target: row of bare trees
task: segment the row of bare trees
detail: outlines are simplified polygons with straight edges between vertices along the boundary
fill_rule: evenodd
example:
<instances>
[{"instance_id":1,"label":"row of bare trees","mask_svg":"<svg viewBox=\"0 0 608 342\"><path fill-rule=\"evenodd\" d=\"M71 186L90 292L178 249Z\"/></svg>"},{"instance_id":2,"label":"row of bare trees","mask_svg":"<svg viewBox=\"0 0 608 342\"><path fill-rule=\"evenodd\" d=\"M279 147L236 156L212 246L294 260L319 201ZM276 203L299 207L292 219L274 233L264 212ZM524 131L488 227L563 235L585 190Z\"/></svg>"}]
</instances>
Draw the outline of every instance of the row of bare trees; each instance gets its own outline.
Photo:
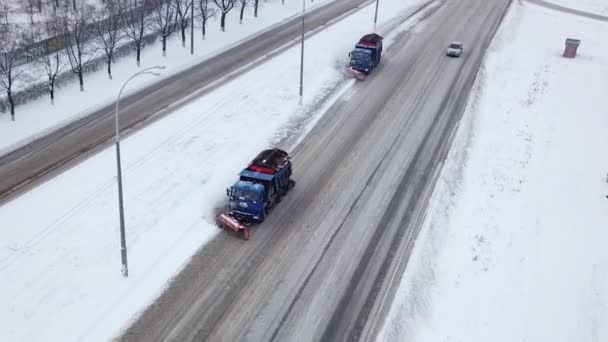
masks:
<instances>
[{"instance_id":1,"label":"row of bare trees","mask_svg":"<svg viewBox=\"0 0 608 342\"><path fill-rule=\"evenodd\" d=\"M181 33L182 46L186 47L186 29L195 18L205 39L208 20L219 15L221 31L225 31L227 14L236 7L240 7L240 22L242 23L245 8L251 5L254 9L254 16L258 16L258 0L104 0L97 6L92 6L88 0L25 0L24 9L29 18L29 24L11 22L7 0L0 0L0 88L6 96L12 120L16 119L14 95L17 84L24 85L38 79L43 71L52 105L55 98L56 80L65 71L71 71L78 79L81 91L84 91L84 74L90 62L103 56L108 76L112 80L112 65L115 61L115 52L124 40L133 48L137 65L140 65L142 49L148 35L158 36L162 43L162 55L166 55L168 37L179 29ZM41 41L46 41L34 62L24 66L24 56L29 53L27 48Z\"/></svg>"},{"instance_id":2,"label":"row of bare trees","mask_svg":"<svg viewBox=\"0 0 608 342\"><path fill-rule=\"evenodd\" d=\"M4 90L7 95L11 111L11 117L14 122L14 101L12 96L15 82L21 79L23 75L23 71L14 67L17 63L18 51L21 45L20 42L21 37L14 34L13 30L10 30L8 26L4 25L0 27L0 39L2 39L0 49L0 87Z\"/></svg>"}]
</instances>

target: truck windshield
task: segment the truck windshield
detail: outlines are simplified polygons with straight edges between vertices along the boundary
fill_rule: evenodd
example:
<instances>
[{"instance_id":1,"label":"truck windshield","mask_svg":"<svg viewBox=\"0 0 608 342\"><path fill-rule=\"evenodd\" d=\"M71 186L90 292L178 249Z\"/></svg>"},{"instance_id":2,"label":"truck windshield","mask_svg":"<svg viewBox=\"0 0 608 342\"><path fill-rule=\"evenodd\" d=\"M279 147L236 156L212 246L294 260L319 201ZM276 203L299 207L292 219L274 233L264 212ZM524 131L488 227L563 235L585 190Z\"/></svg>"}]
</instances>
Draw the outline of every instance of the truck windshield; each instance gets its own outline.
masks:
<instances>
[{"instance_id":1,"label":"truck windshield","mask_svg":"<svg viewBox=\"0 0 608 342\"><path fill-rule=\"evenodd\" d=\"M236 198L240 200L257 201L258 199L258 195L257 193L244 190L240 189L233 189L232 193L232 197Z\"/></svg>"},{"instance_id":2,"label":"truck windshield","mask_svg":"<svg viewBox=\"0 0 608 342\"><path fill-rule=\"evenodd\" d=\"M353 50L351 54L351 60L353 60L359 62L366 62L370 60L371 58L371 54L363 50Z\"/></svg>"},{"instance_id":3,"label":"truck windshield","mask_svg":"<svg viewBox=\"0 0 608 342\"><path fill-rule=\"evenodd\" d=\"M461 45L459 44L450 44L450 46L448 47L455 49L460 49Z\"/></svg>"}]
</instances>

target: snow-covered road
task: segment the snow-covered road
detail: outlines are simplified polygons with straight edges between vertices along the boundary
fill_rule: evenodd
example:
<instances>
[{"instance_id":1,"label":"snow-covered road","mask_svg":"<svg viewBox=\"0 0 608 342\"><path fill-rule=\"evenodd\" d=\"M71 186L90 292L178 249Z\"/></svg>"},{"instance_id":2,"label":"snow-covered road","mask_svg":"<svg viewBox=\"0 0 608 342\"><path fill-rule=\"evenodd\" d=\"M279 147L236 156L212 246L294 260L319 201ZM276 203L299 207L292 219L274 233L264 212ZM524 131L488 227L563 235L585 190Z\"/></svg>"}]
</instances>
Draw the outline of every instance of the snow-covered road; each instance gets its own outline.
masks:
<instances>
[{"instance_id":1,"label":"snow-covered road","mask_svg":"<svg viewBox=\"0 0 608 342\"><path fill-rule=\"evenodd\" d=\"M277 143L294 144L318 118L324 105L352 83L343 81L341 67L352 44L371 27L371 6L307 41L305 106L297 106L298 48L290 49L273 60L251 71L125 140L122 144L127 232L130 277L124 280L120 273L120 267L114 155L113 149L105 150L0 208L1 226L0 272L2 279L11 279L0 286L0 320L9 323L0 325L0 337L4 340L105 340L113 336L162 291L165 283L183 266L196 250L218 232L213 221L213 208L223 201L224 188L233 181L238 170L262 148ZM388 0L380 17L380 30L395 26L422 2Z\"/></svg>"},{"instance_id":2,"label":"snow-covered road","mask_svg":"<svg viewBox=\"0 0 608 342\"><path fill-rule=\"evenodd\" d=\"M123 336L130 341L193 340L263 341L318 340L335 341L373 338L383 317L387 295L417 233L417 223L426 206L425 199L434 180L434 175L451 142L451 135L463 110L478 67L508 2L478 0L469 2L447 1L441 6L429 8L428 18L412 31L386 39L392 42L383 54L381 66L364 82L358 83L331 107L301 144L293 151L294 175L297 184L262 225L255 227L251 240L246 242L227 234L221 234L202 249L162 296ZM461 59L445 57L445 47L455 36L471 43ZM373 13L373 6L360 12L364 17Z\"/></svg>"}]
</instances>

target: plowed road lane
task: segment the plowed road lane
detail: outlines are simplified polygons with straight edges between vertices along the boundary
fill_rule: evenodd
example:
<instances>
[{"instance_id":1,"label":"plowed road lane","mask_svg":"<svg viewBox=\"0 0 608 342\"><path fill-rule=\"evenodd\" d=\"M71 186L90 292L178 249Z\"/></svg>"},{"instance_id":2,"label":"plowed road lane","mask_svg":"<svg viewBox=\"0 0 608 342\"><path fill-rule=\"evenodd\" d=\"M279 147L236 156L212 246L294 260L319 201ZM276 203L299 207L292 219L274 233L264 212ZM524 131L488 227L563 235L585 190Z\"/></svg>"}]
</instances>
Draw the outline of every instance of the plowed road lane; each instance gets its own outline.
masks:
<instances>
[{"instance_id":1,"label":"plowed road lane","mask_svg":"<svg viewBox=\"0 0 608 342\"><path fill-rule=\"evenodd\" d=\"M120 111L121 130L142 126L168 114L176 109L176 104L194 94L198 95L211 90L239 74L237 70L256 60L262 63L281 51L296 43L301 33L301 19L293 18L261 34L255 38L241 43L211 58L121 100ZM0 204L64 170L71 165L111 144L114 133L114 103L103 108L56 131L43 136L20 148L0 157ZM306 14L305 31L310 32L322 27L331 25L338 18L345 15L372 0L336 0L312 10Z\"/></svg>"},{"instance_id":2,"label":"plowed road lane","mask_svg":"<svg viewBox=\"0 0 608 342\"><path fill-rule=\"evenodd\" d=\"M373 340L390 302L416 236L436 174L447 152L484 53L509 4L509 0L448 0L425 20L426 24L416 35L403 34L384 54L383 64L364 82L357 83L350 93L332 107L294 152L295 188L274 210L265 223L254 228L251 240L246 242L228 233L222 234L200 250L183 272L179 274L166 291L128 330L122 338L129 341L310 341ZM460 59L444 57L446 44L453 39L463 40L466 51Z\"/></svg>"}]
</instances>

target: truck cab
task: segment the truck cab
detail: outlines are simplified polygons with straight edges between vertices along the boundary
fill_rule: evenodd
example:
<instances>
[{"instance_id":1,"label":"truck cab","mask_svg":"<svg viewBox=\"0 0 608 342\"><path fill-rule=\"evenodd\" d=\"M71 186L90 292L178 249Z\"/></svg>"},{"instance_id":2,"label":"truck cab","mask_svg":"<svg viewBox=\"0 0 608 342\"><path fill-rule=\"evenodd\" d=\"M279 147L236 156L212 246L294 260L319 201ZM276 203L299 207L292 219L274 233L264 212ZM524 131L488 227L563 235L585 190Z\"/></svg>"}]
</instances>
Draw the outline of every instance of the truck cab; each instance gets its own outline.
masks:
<instances>
[{"instance_id":1,"label":"truck cab","mask_svg":"<svg viewBox=\"0 0 608 342\"><path fill-rule=\"evenodd\" d=\"M266 211L266 192L265 187L261 184L248 181L239 180L231 187L227 189L227 194L229 198L229 207L230 211L240 218L249 221L255 222L264 220Z\"/></svg>"},{"instance_id":2,"label":"truck cab","mask_svg":"<svg viewBox=\"0 0 608 342\"><path fill-rule=\"evenodd\" d=\"M366 49L359 48L355 48L350 54L350 65L353 69L361 71L367 73L371 70L372 60L372 54L370 50Z\"/></svg>"}]
</instances>

